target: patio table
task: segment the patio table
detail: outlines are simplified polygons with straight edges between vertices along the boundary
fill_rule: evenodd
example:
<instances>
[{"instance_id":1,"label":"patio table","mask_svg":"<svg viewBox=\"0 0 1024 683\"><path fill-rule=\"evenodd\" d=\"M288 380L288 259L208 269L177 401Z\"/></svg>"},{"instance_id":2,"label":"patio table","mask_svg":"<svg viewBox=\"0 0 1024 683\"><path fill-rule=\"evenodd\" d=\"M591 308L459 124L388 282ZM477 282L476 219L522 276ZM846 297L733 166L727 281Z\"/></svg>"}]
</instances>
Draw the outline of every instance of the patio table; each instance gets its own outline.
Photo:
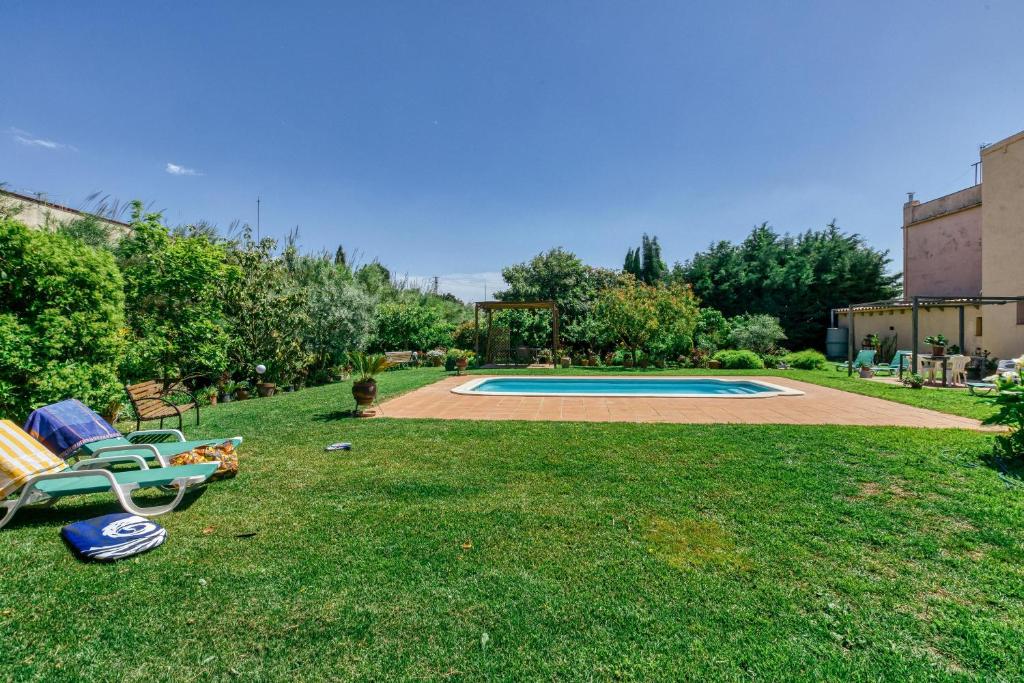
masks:
<instances>
[{"instance_id":1,"label":"patio table","mask_svg":"<svg viewBox=\"0 0 1024 683\"><path fill-rule=\"evenodd\" d=\"M948 387L948 369L949 357L948 355L936 356L932 354L919 354L919 360L923 360L932 363L940 362L942 369L942 387Z\"/></svg>"}]
</instances>

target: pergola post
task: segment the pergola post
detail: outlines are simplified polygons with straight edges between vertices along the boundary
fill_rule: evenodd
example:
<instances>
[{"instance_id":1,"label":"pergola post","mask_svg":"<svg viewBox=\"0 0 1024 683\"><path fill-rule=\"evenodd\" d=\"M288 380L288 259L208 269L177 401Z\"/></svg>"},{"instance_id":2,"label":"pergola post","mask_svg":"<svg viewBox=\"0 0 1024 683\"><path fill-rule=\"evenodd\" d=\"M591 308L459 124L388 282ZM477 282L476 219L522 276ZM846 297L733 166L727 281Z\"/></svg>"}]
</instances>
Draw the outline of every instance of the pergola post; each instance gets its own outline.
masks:
<instances>
[{"instance_id":1,"label":"pergola post","mask_svg":"<svg viewBox=\"0 0 1024 683\"><path fill-rule=\"evenodd\" d=\"M848 308L849 315L848 336L848 377L852 376L853 363L854 357L855 332L854 313L854 308L852 302Z\"/></svg>"},{"instance_id":2,"label":"pergola post","mask_svg":"<svg viewBox=\"0 0 1024 683\"><path fill-rule=\"evenodd\" d=\"M912 358L911 373L918 373L918 355L919 333L919 297L915 296L912 299Z\"/></svg>"},{"instance_id":3,"label":"pergola post","mask_svg":"<svg viewBox=\"0 0 1024 683\"><path fill-rule=\"evenodd\" d=\"M552 303L551 311L552 317L553 352L553 364L557 367L560 361L558 356L559 348L559 318L557 304Z\"/></svg>"},{"instance_id":4,"label":"pergola post","mask_svg":"<svg viewBox=\"0 0 1024 683\"><path fill-rule=\"evenodd\" d=\"M965 355L965 306L961 305L958 309L958 323L959 327L958 344L960 349L960 353Z\"/></svg>"},{"instance_id":5,"label":"pergola post","mask_svg":"<svg viewBox=\"0 0 1024 683\"><path fill-rule=\"evenodd\" d=\"M474 308L475 318L475 353L477 357L479 357L480 351L480 342L479 319L479 303L477 303Z\"/></svg>"}]
</instances>

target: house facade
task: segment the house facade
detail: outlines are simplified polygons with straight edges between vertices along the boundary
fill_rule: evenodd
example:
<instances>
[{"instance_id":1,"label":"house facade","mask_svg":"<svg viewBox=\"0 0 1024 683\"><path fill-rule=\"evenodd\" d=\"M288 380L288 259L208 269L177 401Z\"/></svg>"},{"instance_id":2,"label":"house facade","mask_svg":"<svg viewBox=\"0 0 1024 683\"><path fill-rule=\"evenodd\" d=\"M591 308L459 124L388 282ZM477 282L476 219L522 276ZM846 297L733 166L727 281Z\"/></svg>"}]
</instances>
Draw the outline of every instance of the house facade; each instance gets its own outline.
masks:
<instances>
[{"instance_id":1,"label":"house facade","mask_svg":"<svg viewBox=\"0 0 1024 683\"><path fill-rule=\"evenodd\" d=\"M0 202L13 206L18 208L17 220L30 227L49 230L54 230L61 224L71 222L91 214L69 207L47 201L43 198L19 193L8 190L0 189ZM125 234L130 228L128 223L100 216L94 216L102 223L111 229L112 233L117 235Z\"/></svg>"},{"instance_id":2,"label":"house facade","mask_svg":"<svg viewBox=\"0 0 1024 683\"><path fill-rule=\"evenodd\" d=\"M1024 130L981 150L982 183L923 203L912 198L903 207L903 255L904 295L902 300L855 307L855 332L858 337L873 333L880 337L895 336L898 349L910 349L912 341L912 300L914 296L970 299L974 297L1024 297ZM967 305L963 307L963 353L974 355L986 350L995 358L1017 357L1024 353L1024 301L993 305ZM922 306L919 311L919 353L930 350L923 340L928 335L943 333L953 344L959 344L960 304ZM849 328L849 310L836 310L836 325L841 328Z\"/></svg>"}]
</instances>

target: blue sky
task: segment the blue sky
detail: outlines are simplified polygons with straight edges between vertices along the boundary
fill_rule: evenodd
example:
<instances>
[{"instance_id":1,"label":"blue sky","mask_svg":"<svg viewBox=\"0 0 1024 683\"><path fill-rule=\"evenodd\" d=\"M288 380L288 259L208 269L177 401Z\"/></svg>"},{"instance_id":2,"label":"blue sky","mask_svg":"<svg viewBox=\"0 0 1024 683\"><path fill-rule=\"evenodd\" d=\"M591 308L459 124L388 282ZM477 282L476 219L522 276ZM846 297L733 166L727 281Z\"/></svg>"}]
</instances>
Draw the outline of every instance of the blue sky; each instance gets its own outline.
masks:
<instances>
[{"instance_id":1,"label":"blue sky","mask_svg":"<svg viewBox=\"0 0 1024 683\"><path fill-rule=\"evenodd\" d=\"M442 277L442 286L471 299L500 284L499 268L560 244L596 265L620 267L624 253L645 231L659 236L668 261L683 260L715 239L739 239L763 220L786 232L820 227L833 218L899 258L901 209L907 190L927 199L971 184L978 145L1024 130L1024 52L1020 39L1024 4L1018 1L960 2L392 2L378 3L294 2L42 2L7 0L1 3L0 180L16 190L43 191L54 201L79 207L96 190L124 200L139 198L165 211L169 223L255 221L256 197L261 195L263 232L280 236L297 225L306 248L342 245L365 260L379 258L396 273Z\"/></svg>"}]
</instances>

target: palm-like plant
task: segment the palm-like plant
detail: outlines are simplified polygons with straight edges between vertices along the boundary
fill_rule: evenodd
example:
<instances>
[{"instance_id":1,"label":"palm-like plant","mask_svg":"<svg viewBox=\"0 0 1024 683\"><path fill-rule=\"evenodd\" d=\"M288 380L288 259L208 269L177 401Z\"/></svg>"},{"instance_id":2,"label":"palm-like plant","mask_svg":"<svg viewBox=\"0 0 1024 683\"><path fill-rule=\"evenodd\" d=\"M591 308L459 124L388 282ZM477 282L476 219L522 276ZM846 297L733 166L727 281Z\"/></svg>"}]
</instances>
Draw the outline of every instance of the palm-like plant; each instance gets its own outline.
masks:
<instances>
[{"instance_id":1,"label":"palm-like plant","mask_svg":"<svg viewBox=\"0 0 1024 683\"><path fill-rule=\"evenodd\" d=\"M347 354L349 365L351 366L355 383L368 382L375 381L373 377L388 368L390 364L382 354L366 354L362 352L351 352Z\"/></svg>"}]
</instances>

